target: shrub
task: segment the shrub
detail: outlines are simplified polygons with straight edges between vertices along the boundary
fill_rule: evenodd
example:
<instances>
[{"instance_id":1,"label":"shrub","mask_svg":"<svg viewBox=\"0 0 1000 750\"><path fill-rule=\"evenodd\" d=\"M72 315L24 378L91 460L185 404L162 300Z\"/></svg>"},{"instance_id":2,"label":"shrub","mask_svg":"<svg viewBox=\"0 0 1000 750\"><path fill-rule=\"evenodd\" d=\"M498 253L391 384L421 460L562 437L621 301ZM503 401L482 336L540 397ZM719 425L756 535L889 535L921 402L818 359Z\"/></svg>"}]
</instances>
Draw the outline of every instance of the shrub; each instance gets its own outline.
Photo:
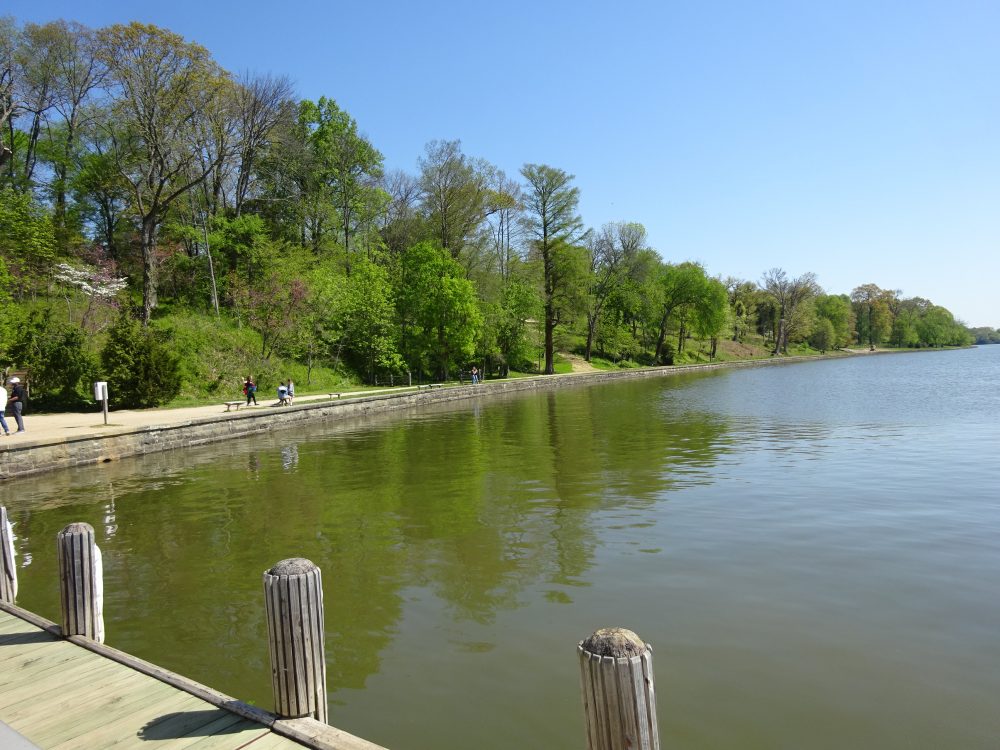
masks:
<instances>
[{"instance_id":1,"label":"shrub","mask_svg":"<svg viewBox=\"0 0 1000 750\"><path fill-rule=\"evenodd\" d=\"M15 323L14 342L8 352L9 359L19 367L30 371L33 401L44 408L75 408L90 401L82 395L95 369L94 358L87 348L87 337L79 327L54 320L49 309L33 311L30 316Z\"/></svg>"},{"instance_id":2,"label":"shrub","mask_svg":"<svg viewBox=\"0 0 1000 750\"><path fill-rule=\"evenodd\" d=\"M101 353L101 361L109 387L109 397L116 405L127 408L137 408L158 406L174 398L180 391L180 359L167 346L164 340L167 334L143 328L129 311L123 311L109 332L107 343Z\"/></svg>"}]
</instances>

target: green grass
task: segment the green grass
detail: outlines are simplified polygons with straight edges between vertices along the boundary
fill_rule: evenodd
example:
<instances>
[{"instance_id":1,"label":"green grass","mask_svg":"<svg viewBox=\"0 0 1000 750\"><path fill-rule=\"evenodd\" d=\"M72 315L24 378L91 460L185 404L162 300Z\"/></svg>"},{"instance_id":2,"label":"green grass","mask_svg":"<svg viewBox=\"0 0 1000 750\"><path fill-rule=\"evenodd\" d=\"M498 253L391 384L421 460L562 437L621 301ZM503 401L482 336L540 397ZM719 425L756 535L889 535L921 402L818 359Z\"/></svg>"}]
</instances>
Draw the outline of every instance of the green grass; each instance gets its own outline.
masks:
<instances>
[{"instance_id":1,"label":"green grass","mask_svg":"<svg viewBox=\"0 0 1000 750\"><path fill-rule=\"evenodd\" d=\"M590 363L595 369L603 371L612 371L620 369L619 365L607 359L594 355L593 354Z\"/></svg>"},{"instance_id":2,"label":"green grass","mask_svg":"<svg viewBox=\"0 0 1000 750\"><path fill-rule=\"evenodd\" d=\"M572 372L572 363L557 353L554 353L553 358L553 368L555 374L567 374Z\"/></svg>"},{"instance_id":3,"label":"green grass","mask_svg":"<svg viewBox=\"0 0 1000 750\"><path fill-rule=\"evenodd\" d=\"M225 316L219 319L185 311L157 315L155 328L171 331L171 348L181 356L182 392L167 404L167 408L199 405L241 398L244 378L251 374L257 383L259 400L275 397L278 382L291 378L296 384L298 395L353 389L357 388L357 379L324 366L309 368L304 364L276 356L262 357L260 336Z\"/></svg>"}]
</instances>

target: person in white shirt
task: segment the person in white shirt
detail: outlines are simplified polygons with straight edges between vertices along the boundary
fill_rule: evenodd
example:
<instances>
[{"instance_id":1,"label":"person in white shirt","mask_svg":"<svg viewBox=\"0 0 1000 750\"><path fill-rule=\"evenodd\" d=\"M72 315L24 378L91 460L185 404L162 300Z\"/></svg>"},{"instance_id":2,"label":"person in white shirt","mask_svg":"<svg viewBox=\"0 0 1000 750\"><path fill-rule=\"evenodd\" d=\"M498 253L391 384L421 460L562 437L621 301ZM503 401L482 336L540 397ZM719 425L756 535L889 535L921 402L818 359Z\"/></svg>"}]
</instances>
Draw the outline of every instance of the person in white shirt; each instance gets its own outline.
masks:
<instances>
[{"instance_id":1,"label":"person in white shirt","mask_svg":"<svg viewBox=\"0 0 1000 750\"><path fill-rule=\"evenodd\" d=\"M9 436L10 432L6 421L4 417L4 413L6 408L8 397L7 390L0 384L0 425L3 429L4 436Z\"/></svg>"}]
</instances>

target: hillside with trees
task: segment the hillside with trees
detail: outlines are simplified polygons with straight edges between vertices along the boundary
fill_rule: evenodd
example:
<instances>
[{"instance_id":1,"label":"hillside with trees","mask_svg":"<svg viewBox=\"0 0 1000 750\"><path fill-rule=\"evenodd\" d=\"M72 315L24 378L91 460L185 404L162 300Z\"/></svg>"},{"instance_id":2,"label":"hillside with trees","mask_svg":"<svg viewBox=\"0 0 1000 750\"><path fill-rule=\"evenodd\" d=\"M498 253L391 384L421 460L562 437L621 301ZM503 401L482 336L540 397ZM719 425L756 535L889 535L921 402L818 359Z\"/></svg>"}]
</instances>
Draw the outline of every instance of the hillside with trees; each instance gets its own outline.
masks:
<instances>
[{"instance_id":1,"label":"hillside with trees","mask_svg":"<svg viewBox=\"0 0 1000 750\"><path fill-rule=\"evenodd\" d=\"M580 192L571 173L553 165L525 164L515 176L463 150L460 140L431 140L410 172L388 169L377 145L334 99L300 100L286 77L227 71L200 45L162 28L138 23L91 29L67 20L35 26L4 17L0 19L0 366L31 372L33 399L47 406L72 408L88 402L90 380L109 380L117 406L143 406L232 395L249 373L266 389L291 376L305 389L339 383L451 378L474 363L490 376L556 371L559 351L573 351L603 368L670 364L732 356L760 356L848 347L942 347L997 340L992 328L972 333L944 307L865 282L846 294L826 294L812 273L772 268L755 281L714 275L697 262L665 258L650 246L639 216L591 228L579 213Z\"/></svg>"}]
</instances>

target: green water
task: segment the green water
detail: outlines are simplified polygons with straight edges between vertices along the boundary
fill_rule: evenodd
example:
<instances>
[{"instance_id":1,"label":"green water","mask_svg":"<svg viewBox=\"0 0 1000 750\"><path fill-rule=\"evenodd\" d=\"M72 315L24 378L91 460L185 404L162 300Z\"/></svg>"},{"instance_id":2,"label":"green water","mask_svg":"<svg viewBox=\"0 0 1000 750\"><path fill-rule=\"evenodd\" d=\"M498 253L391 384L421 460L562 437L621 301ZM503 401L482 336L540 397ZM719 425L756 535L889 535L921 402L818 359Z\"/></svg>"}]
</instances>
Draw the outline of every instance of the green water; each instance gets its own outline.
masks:
<instances>
[{"instance_id":1,"label":"green water","mask_svg":"<svg viewBox=\"0 0 1000 750\"><path fill-rule=\"evenodd\" d=\"M1000 346L975 350L871 357L649 380L500 398L325 425L8 483L0 491L16 525L21 605L58 621L55 534L73 520L92 523L104 554L108 643L241 698L271 708L260 573L284 557L306 556L323 568L331 723L391 748L578 748L584 745L575 645L598 626L629 626L654 645L662 746L690 749L841 748L995 750L1000 732L1000 597L1000 466Z\"/></svg>"}]
</instances>

